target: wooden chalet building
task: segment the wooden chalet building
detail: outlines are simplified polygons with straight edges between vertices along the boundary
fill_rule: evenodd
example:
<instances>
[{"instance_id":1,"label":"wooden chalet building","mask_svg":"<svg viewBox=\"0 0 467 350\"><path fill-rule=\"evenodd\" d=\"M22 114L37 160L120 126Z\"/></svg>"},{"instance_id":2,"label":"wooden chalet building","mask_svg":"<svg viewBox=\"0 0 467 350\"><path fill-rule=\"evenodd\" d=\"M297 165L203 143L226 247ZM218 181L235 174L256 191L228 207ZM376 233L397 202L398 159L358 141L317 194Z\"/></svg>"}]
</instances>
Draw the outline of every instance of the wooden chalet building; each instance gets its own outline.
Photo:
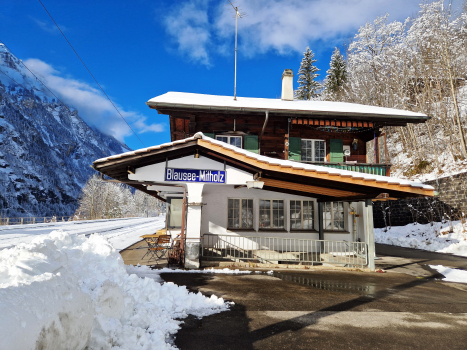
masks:
<instances>
[{"instance_id":1,"label":"wooden chalet building","mask_svg":"<svg viewBox=\"0 0 467 350\"><path fill-rule=\"evenodd\" d=\"M168 202L167 230L174 236L181 234L187 267L198 267L201 260L235 259L233 260L278 263L331 263L345 265L367 265L370 269L374 269L374 247L372 213L372 200L379 198L401 198L433 195L433 187L413 182L388 177L390 168L381 128L385 126L404 126L408 123L422 123L429 119L426 115L407 111L337 102L311 101L293 101L292 72L287 69L282 76L282 99L238 98L223 96L170 92L147 101L149 107L170 116L170 130L172 142L101 159L94 161L94 168L104 174L133 186Z\"/></svg>"}]
</instances>

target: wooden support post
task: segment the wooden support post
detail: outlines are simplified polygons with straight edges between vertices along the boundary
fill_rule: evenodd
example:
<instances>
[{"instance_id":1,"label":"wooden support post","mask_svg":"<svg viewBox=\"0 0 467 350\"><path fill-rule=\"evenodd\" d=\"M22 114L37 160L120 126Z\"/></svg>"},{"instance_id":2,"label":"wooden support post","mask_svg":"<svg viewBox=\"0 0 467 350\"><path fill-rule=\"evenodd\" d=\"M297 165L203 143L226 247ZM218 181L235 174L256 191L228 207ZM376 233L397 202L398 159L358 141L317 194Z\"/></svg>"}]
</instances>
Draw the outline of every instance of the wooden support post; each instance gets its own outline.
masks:
<instances>
[{"instance_id":1,"label":"wooden support post","mask_svg":"<svg viewBox=\"0 0 467 350\"><path fill-rule=\"evenodd\" d=\"M289 134L287 134L289 133L285 134L284 152L284 159L287 160L289 159Z\"/></svg>"},{"instance_id":2,"label":"wooden support post","mask_svg":"<svg viewBox=\"0 0 467 350\"><path fill-rule=\"evenodd\" d=\"M6 221L6 225L9 225L9 216Z\"/></svg>"},{"instance_id":3,"label":"wooden support post","mask_svg":"<svg viewBox=\"0 0 467 350\"><path fill-rule=\"evenodd\" d=\"M365 241L367 245L368 249L367 251L368 267L371 271L375 270L375 247L374 234L373 211L373 203L371 199L366 199L364 209L364 219Z\"/></svg>"}]
</instances>

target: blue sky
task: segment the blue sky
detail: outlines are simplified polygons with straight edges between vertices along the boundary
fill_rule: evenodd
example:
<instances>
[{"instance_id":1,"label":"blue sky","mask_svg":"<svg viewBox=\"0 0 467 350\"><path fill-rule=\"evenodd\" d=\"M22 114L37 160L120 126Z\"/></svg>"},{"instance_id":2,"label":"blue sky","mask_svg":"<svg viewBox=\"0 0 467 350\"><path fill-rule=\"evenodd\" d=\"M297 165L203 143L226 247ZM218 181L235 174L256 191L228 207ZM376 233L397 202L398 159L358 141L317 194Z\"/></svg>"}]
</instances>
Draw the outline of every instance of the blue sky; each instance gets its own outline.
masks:
<instances>
[{"instance_id":1,"label":"blue sky","mask_svg":"<svg viewBox=\"0 0 467 350\"><path fill-rule=\"evenodd\" d=\"M170 141L168 117L149 109L144 103L151 98L172 91L225 95L233 95L234 53L234 21L232 9L227 1L190 0L170 1L139 0L125 1L82 0L74 1L42 0L47 8L96 78L121 111L146 146L154 145ZM259 0L253 1L239 0L234 3L249 15L239 21L239 46L237 88L237 96L273 98L280 97L282 71L287 67L297 72L304 51L308 45L315 53L321 73L320 78L324 78L333 49L353 37L359 27L388 12L391 20L402 20L417 13L419 0ZM58 93L60 98L76 108L85 121L116 137L134 149L141 148L141 144L111 107L37 0L2 0L0 11L0 39L33 70L42 75L48 86Z\"/></svg>"}]
</instances>

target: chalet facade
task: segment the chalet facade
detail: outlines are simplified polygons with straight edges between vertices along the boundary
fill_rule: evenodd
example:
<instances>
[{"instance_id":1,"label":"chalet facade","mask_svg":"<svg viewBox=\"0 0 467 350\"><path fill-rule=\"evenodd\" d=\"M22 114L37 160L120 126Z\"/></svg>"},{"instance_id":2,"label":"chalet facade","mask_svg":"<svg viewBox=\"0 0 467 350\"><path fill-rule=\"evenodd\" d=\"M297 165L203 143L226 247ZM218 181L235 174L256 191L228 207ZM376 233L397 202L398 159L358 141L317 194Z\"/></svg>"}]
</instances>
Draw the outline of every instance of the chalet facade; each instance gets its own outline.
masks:
<instances>
[{"instance_id":1,"label":"chalet facade","mask_svg":"<svg viewBox=\"0 0 467 350\"><path fill-rule=\"evenodd\" d=\"M198 267L201 260L229 259L273 263L335 263L343 265L364 265L374 269L374 246L372 216L372 201L377 199L433 196L433 187L413 182L388 177L390 170L382 127L387 126L404 126L408 123L423 123L429 118L425 115L406 111L344 103L317 101L293 101L292 75L287 69L283 75L282 99L239 98L235 100L231 97L170 92L147 101L149 107L169 116L172 142L94 161L94 168L104 174L160 198L168 203L167 230L174 236L181 234L181 244L187 267ZM367 143L373 143L371 158L367 151Z\"/></svg>"}]
</instances>

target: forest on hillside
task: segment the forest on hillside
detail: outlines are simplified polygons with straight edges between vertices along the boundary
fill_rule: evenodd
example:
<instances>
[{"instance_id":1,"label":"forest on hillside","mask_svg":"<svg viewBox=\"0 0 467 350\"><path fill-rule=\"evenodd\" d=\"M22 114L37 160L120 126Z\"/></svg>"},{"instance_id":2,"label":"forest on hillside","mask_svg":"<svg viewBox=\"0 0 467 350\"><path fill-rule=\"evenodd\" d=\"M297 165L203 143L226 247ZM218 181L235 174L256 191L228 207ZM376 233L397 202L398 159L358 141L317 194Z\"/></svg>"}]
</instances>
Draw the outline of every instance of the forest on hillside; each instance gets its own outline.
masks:
<instances>
[{"instance_id":1,"label":"forest on hillside","mask_svg":"<svg viewBox=\"0 0 467 350\"><path fill-rule=\"evenodd\" d=\"M388 22L388 14L377 18L373 22L363 25L347 47L345 60L336 48L319 99L356 103L401 109L424 113L432 118L426 123L409 125L405 127L385 127L388 140L388 148L395 176L414 178L428 178L438 177L467 169L467 83L467 0L462 8L455 11L441 0L422 4L417 15L402 22L398 21Z\"/></svg>"}]
</instances>

